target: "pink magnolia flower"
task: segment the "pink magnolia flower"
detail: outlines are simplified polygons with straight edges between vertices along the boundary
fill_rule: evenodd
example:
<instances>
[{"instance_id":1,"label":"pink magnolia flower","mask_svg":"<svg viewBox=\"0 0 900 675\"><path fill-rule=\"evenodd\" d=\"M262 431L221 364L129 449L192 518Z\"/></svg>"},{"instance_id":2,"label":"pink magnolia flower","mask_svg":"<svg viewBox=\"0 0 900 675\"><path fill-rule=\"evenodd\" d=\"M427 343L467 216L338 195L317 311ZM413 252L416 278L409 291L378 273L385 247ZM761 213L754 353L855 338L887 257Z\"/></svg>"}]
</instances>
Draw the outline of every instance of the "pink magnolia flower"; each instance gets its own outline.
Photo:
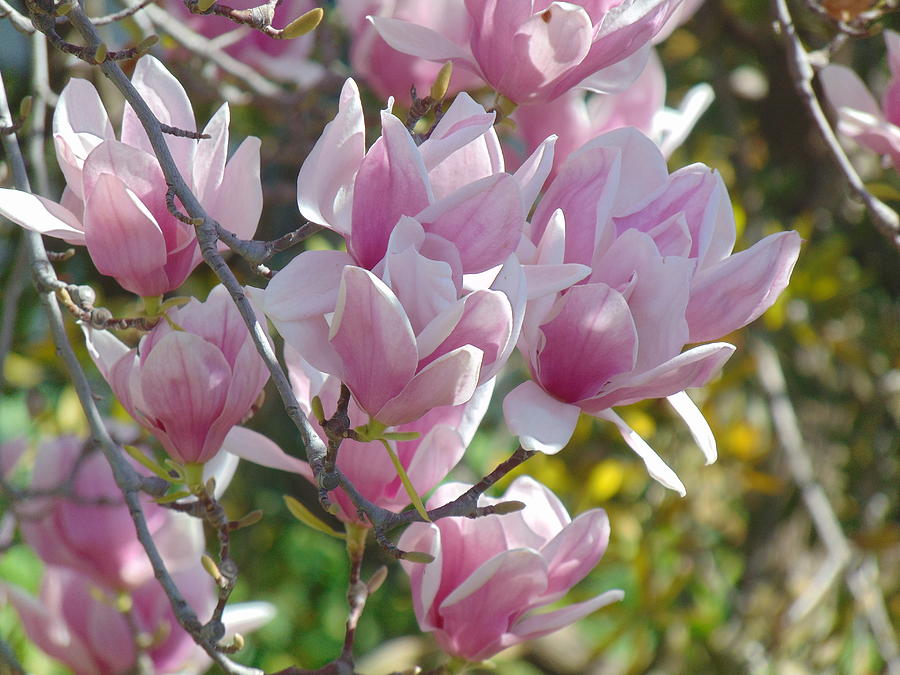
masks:
<instances>
[{"instance_id":1,"label":"pink magnolia flower","mask_svg":"<svg viewBox=\"0 0 900 675\"><path fill-rule=\"evenodd\" d=\"M457 36L462 40L468 24L466 18L457 12L452 4L439 1L424 3L413 0L338 0L337 6L350 30L352 39L350 57L353 70L364 78L370 87L385 100L392 96L405 105L410 104L410 87L414 84L420 98L427 95L442 65L399 52L390 47L378 34L366 15L385 16L439 29L445 34ZM452 74L448 94L476 88L482 84L481 79L473 73L457 68Z\"/></svg>"},{"instance_id":2,"label":"pink magnolia flower","mask_svg":"<svg viewBox=\"0 0 900 675\"><path fill-rule=\"evenodd\" d=\"M540 0L450 0L447 5L458 15L469 22L468 31L461 37L458 30L446 33L441 26L434 27L392 18L376 17L372 19L381 36L395 49L428 60L440 62L451 61L478 74L497 91L517 103L531 103L553 100L576 86L603 91L620 90L638 75L646 58L650 41L659 31L678 4L677 0L626 0L616 3L583 0L577 3ZM419 0L422 5L434 0Z\"/></svg>"},{"instance_id":3,"label":"pink magnolia flower","mask_svg":"<svg viewBox=\"0 0 900 675\"><path fill-rule=\"evenodd\" d=\"M439 234L427 233L417 221L404 216L393 230L386 256L373 271L355 265L349 254L338 251L309 251L297 257L275 276L258 300L287 343L318 370L336 376L349 387L362 410L385 425L394 426L413 422L433 408L461 405L471 398L477 386L493 377L507 359L516 342L525 302L524 276L514 256L510 256L490 288L467 291L463 288L461 253Z\"/></svg>"},{"instance_id":4,"label":"pink magnolia flower","mask_svg":"<svg viewBox=\"0 0 900 675\"><path fill-rule=\"evenodd\" d=\"M502 500L517 500L527 505L523 511L501 516L493 515L475 519L445 518L431 524L415 523L409 526L398 542L401 549L428 552L436 558L428 565L400 561L410 577L415 612L421 630L433 633L438 643L447 653L471 662L480 662L509 647L553 632L624 596L621 590L612 590L584 602L547 612L537 611L562 599L568 590L590 572L605 552L609 535L609 522L603 509L592 509L571 520L564 506L551 491L527 476L513 481ZM451 484L440 487L430 501L432 505L444 504L463 493L469 485ZM501 500L482 497L482 504L495 504Z\"/></svg>"},{"instance_id":5,"label":"pink magnolia flower","mask_svg":"<svg viewBox=\"0 0 900 675\"><path fill-rule=\"evenodd\" d=\"M581 411L615 422L630 446L642 457L651 475L666 486L684 493L682 482L658 456L611 408L645 399L666 397L687 422L709 461L716 459L715 441L701 414L682 390L705 384L735 349L728 343L704 344L681 352L687 344L716 339L749 323L770 306L785 287L799 251L800 239L794 231L770 235L746 251L731 256L736 230L726 190L719 175L702 165L688 166L669 176L663 156L651 141L633 129L622 129L599 137L570 156L546 192L532 219L532 244L543 257L591 267L585 282L529 303L519 345L528 360L533 379L514 389L503 402L507 425L526 448L555 453L568 442Z\"/></svg>"},{"instance_id":6,"label":"pink magnolia flower","mask_svg":"<svg viewBox=\"0 0 900 675\"><path fill-rule=\"evenodd\" d=\"M419 432L419 438L405 441L388 441L399 459L417 493L423 495L444 479L462 457L488 407L495 381L491 380L479 387L467 403L452 407L434 408L416 421L389 428L393 432ZM386 451L377 445L347 439L342 441L336 467L352 481L357 490L368 500L385 509L399 511L409 505L410 500ZM340 381L313 368L291 346L285 346L285 360L293 389L317 433L325 441L326 435L311 412L310 403L313 396L319 396L327 415L335 409L339 395ZM368 525L368 521L361 521L349 497L339 488L331 493L331 497L341 510L337 516L346 522ZM352 399L348 408L351 426L355 427L367 423L368 417ZM305 463L301 474L312 480L312 471Z\"/></svg>"},{"instance_id":7,"label":"pink magnolia flower","mask_svg":"<svg viewBox=\"0 0 900 675\"><path fill-rule=\"evenodd\" d=\"M292 83L303 89L311 88L319 82L325 73L324 67L309 58L314 47L316 33L309 33L294 39L284 40L273 39L261 32L232 22L223 16L190 14L180 0L173 0L166 3L166 8L186 22L188 26L212 41L214 45L236 59L256 68L267 76L280 81ZM317 6L313 0L287 0L277 6L273 23L277 27L282 27ZM242 10L250 9L260 4L254 0L234 0L228 4L235 9Z\"/></svg>"},{"instance_id":8,"label":"pink magnolia flower","mask_svg":"<svg viewBox=\"0 0 900 675\"><path fill-rule=\"evenodd\" d=\"M879 104L856 73L846 66L830 64L818 72L826 96L838 117L838 131L865 147L889 158L895 170L900 168L900 33L886 29L884 33L891 78Z\"/></svg>"},{"instance_id":9,"label":"pink magnolia flower","mask_svg":"<svg viewBox=\"0 0 900 675\"><path fill-rule=\"evenodd\" d=\"M53 130L58 162L67 182L60 203L16 190L0 189L0 214L24 227L86 248L99 272L114 277L124 288L143 296L159 296L180 286L201 259L193 227L178 221L168 210L166 203L167 184L144 131L131 107L126 105L120 142L116 138L98 94L89 81L72 78L64 90L54 115ZM245 238L253 237L261 212L262 196L259 175L259 139L247 138L227 163L229 110L225 103L203 129L211 137L202 141L168 135L166 140L180 171L209 213L228 229ZM156 58L145 56L138 63L131 81L162 122L191 132L196 130L192 107L184 90Z\"/></svg>"},{"instance_id":10,"label":"pink magnolia flower","mask_svg":"<svg viewBox=\"0 0 900 675\"><path fill-rule=\"evenodd\" d=\"M0 601L7 601L16 609L28 636L42 651L61 662L75 675L124 675L134 670L138 657L135 628L139 634L155 638L146 652L152 662L155 673L201 674L209 667L209 658L177 622L168 599L157 580L151 577L131 592L133 629L117 606L118 597L115 591L95 585L94 580L65 568L47 567L42 580L40 598L34 598L18 587L0 582ZM190 568L173 573L173 579L193 609L201 616L208 616L215 604L215 592L211 578L198 563ZM248 632L272 619L275 610L266 603L245 603L227 607L223 616L227 640L237 632Z\"/></svg>"},{"instance_id":11,"label":"pink magnolia flower","mask_svg":"<svg viewBox=\"0 0 900 675\"><path fill-rule=\"evenodd\" d=\"M529 209L549 167L537 161L537 155L513 177L505 172L499 142L493 128L494 116L464 93L458 96L426 140L417 146L402 122L387 111L381 112L382 136L366 151L362 108L356 83L348 79L342 91L338 111L303 164L298 177L298 204L302 215L341 234L347 241L347 249L355 264L370 270L384 258L392 231L402 216L414 217L428 233L445 239L458 249L463 273L478 273L503 263L516 247Z\"/></svg>"},{"instance_id":12,"label":"pink magnolia flower","mask_svg":"<svg viewBox=\"0 0 900 675\"><path fill-rule=\"evenodd\" d=\"M153 579L153 571L135 532L133 523L108 463L100 452L95 450L83 456L86 444L75 436L63 436L42 445L36 459L30 489L38 491L59 491L69 485L68 491L49 497L31 498L18 503L15 510L25 540L45 563L69 568L91 579L92 583L120 591L134 589ZM162 508L148 497L142 499L147 524L170 570L174 571L195 565L203 551L203 532L199 521Z\"/></svg>"},{"instance_id":13,"label":"pink magnolia flower","mask_svg":"<svg viewBox=\"0 0 900 675\"><path fill-rule=\"evenodd\" d=\"M612 94L599 94L573 90L550 102L519 107L513 115L516 125L516 135L523 140L526 152L531 153L552 133L558 136L555 146L552 178L569 155L592 139L614 129L631 126L648 135L658 144L664 156L669 157L680 145L713 99L712 88L705 84L696 85L684 97L678 109L665 107L666 81L661 62L654 50L640 76L623 92Z\"/></svg>"},{"instance_id":14,"label":"pink magnolia flower","mask_svg":"<svg viewBox=\"0 0 900 675\"><path fill-rule=\"evenodd\" d=\"M237 309L223 286L217 286L210 293L205 303L192 299L188 304L168 312L170 322L162 321L142 339L137 349L131 349L107 332L85 329L90 354L121 403L140 424L158 438L172 458L181 463L204 463L218 453L228 433L250 413L270 374L257 351Z\"/></svg>"}]
</instances>

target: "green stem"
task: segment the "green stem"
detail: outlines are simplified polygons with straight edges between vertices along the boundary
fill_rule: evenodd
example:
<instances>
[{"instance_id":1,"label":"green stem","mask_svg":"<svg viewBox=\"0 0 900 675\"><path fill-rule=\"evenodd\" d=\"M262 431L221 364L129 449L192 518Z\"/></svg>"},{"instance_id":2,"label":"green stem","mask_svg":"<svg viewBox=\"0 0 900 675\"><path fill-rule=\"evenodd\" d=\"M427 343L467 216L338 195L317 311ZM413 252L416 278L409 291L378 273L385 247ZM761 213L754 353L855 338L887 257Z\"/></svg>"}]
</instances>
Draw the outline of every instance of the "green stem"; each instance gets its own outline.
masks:
<instances>
[{"instance_id":1,"label":"green stem","mask_svg":"<svg viewBox=\"0 0 900 675\"><path fill-rule=\"evenodd\" d=\"M384 446L387 451L401 481L415 509L425 522L431 522L423 503L411 482L402 464L387 439L381 438L380 441Z\"/></svg>"}]
</instances>

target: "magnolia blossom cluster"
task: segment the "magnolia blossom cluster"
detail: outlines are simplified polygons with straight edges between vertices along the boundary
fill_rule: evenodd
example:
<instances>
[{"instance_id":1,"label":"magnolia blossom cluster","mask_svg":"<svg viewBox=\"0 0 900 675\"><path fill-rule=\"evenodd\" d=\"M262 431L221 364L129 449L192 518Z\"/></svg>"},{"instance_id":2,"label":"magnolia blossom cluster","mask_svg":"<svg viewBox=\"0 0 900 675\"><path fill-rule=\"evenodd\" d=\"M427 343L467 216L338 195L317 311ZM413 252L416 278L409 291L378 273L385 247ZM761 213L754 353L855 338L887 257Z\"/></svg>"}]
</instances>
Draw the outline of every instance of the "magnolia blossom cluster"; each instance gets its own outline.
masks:
<instances>
[{"instance_id":1,"label":"magnolia blossom cluster","mask_svg":"<svg viewBox=\"0 0 900 675\"><path fill-rule=\"evenodd\" d=\"M500 404L507 429L528 452L558 453L566 446L582 413L613 423L656 481L684 495L682 480L614 410L641 400L666 398L686 422L708 461L717 458L711 430L684 390L709 382L735 350L722 339L761 315L786 287L801 245L797 232L776 232L737 254L734 216L722 176L700 163L670 172L665 161L712 99L706 88L694 89L678 111L664 108L665 77L651 45L690 12L675 0L552 2L544 0L342 0L337 3L352 34L351 58L378 94L407 98L410 84L427 91L445 61L454 65L449 91L456 94L425 133L412 133L389 104L368 134L359 89L353 79L345 80L336 112L298 171L297 196L300 215L340 236L344 247L301 252L264 287L245 289L259 315L267 317L282 338L290 384L314 431L327 443L325 420L348 390L348 422L335 464L359 495L385 510L400 511L431 490L430 507L446 504L472 487L459 483L440 485L460 462L487 409L501 369L520 379ZM519 478L503 499L525 505L520 513L412 524L400 538L399 547L435 558L429 565L406 560L418 622L452 656L475 663L524 640L547 634L621 597L619 590L546 612L595 566L607 547L610 525L601 508L571 518L559 499L533 479ZM222 488L237 456L315 481L312 468L242 425L256 410L270 373L228 292L219 285L206 298L166 304L156 325L130 347L107 331L84 327L89 353L123 406L161 445L178 471L215 473ZM67 184L59 203L13 190L0 190L0 214L29 229L85 246L99 271L147 299L178 289L201 259L195 233L173 214L164 176L134 112L127 106L118 141L94 86L75 78L65 87L54 117L54 143ZM101 634L125 634L115 594L130 593L142 633L173 624L122 511L62 502L32 504L16 516L24 536L49 566L40 604L9 585L3 587L37 643L78 672L124 672L134 663L134 643L123 639L120 652L100 650ZM166 137L176 164L208 213L240 238L252 238L262 210L258 139L246 139L229 158L228 107L223 105L203 130L209 138ZM147 501L146 517L177 578L182 573L199 613L209 607L209 578L193 583L203 542L199 531L174 534L185 519ZM190 132L196 129L188 95L157 59L140 59L131 80L161 122ZM88 496L115 494L108 470L92 457L77 467ZM329 493L340 519L353 529L370 525L348 487ZM463 90L489 87L517 125L515 134L497 134L498 113ZM188 648L166 646L182 634L175 631L158 638L161 662L190 670ZM58 477L76 469L57 458L47 476ZM50 509L52 517L30 523L30 509ZM268 55L283 71L287 56ZM502 501L484 496L482 507Z\"/></svg>"},{"instance_id":2,"label":"magnolia blossom cluster","mask_svg":"<svg viewBox=\"0 0 900 675\"><path fill-rule=\"evenodd\" d=\"M168 600L135 533L129 512L104 456L75 436L63 436L44 442L39 449L29 490L44 496L24 500L13 512L24 538L45 565L38 598L16 585L0 581L0 600L16 608L28 637L49 655L65 664L74 675L121 675L135 670L140 654L147 654L155 673L202 673L209 667L209 658L179 625ZM198 520L163 508L148 497L141 498L147 526L173 579L194 610L203 615L211 612L217 598L214 583L199 562L204 548L202 524ZM247 603L230 606L223 617L227 636L252 630L271 619L274 609L266 603ZM221 463L214 475L219 478L220 490L224 490L235 461ZM12 443L0 445L0 457L9 457L7 474L14 468L17 450Z\"/></svg>"}]
</instances>

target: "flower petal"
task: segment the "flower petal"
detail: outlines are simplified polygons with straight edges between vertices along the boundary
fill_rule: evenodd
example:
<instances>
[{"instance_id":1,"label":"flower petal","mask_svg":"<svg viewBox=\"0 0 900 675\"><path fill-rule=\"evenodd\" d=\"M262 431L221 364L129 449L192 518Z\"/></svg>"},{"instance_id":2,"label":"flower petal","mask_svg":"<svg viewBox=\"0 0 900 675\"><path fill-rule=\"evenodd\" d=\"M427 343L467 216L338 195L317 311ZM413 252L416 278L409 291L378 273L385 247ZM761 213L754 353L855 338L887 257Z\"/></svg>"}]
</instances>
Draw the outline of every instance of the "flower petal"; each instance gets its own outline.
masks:
<instances>
[{"instance_id":1,"label":"flower petal","mask_svg":"<svg viewBox=\"0 0 900 675\"><path fill-rule=\"evenodd\" d=\"M510 432L519 437L519 442L525 450L538 451L547 454L554 454L563 448L569 441L577 423L580 411L578 407L561 401L549 395L533 381L528 381L513 389L505 398L503 402L504 419Z\"/></svg>"}]
</instances>

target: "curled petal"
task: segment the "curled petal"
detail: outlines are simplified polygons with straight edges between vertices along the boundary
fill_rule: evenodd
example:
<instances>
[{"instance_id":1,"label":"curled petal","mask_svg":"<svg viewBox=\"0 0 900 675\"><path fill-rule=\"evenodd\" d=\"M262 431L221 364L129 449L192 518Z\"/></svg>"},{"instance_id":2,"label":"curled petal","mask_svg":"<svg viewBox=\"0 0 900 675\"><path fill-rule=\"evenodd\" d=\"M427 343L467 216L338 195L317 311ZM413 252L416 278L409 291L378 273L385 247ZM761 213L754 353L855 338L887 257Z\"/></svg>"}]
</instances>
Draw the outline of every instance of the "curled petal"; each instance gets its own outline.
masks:
<instances>
[{"instance_id":1,"label":"curled petal","mask_svg":"<svg viewBox=\"0 0 900 675\"><path fill-rule=\"evenodd\" d=\"M517 387L505 397L503 404L504 418L510 432L519 437L520 444L527 450L538 451L548 454L555 454L566 445L575 429L580 412L579 408L552 397L531 380Z\"/></svg>"}]
</instances>

